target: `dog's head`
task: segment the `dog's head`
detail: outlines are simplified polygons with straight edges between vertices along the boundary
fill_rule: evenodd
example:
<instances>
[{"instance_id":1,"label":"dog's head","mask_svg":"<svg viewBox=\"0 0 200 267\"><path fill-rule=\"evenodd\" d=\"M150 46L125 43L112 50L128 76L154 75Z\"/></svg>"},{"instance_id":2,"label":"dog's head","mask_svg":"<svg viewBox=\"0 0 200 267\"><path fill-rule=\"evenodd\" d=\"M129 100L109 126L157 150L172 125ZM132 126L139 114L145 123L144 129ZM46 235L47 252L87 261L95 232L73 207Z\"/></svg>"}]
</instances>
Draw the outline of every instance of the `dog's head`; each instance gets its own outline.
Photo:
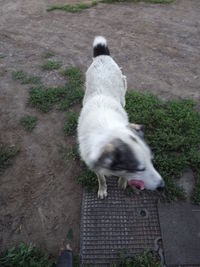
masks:
<instances>
[{"instance_id":1,"label":"dog's head","mask_svg":"<svg viewBox=\"0 0 200 267\"><path fill-rule=\"evenodd\" d=\"M155 169L152 163L153 156L150 149L143 139L144 135L141 127L137 126L134 130L134 128L128 128L122 131L115 133L108 144L104 146L97 161L95 163L95 168L98 172L103 174L108 175L120 176L128 179L128 181L134 180L139 183L140 182L145 186L143 187L150 190L154 190L160 187L164 187L164 182L161 176Z\"/></svg>"}]
</instances>

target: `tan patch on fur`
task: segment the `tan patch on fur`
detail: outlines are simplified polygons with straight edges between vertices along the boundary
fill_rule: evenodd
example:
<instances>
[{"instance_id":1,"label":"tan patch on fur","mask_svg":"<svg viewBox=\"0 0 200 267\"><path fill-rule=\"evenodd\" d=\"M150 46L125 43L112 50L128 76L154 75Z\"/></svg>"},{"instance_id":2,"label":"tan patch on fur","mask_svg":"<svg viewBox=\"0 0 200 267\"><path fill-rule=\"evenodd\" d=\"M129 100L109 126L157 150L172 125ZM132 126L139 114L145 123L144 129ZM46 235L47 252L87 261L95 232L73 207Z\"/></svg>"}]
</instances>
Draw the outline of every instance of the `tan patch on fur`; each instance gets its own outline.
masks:
<instances>
[{"instance_id":1,"label":"tan patch on fur","mask_svg":"<svg viewBox=\"0 0 200 267\"><path fill-rule=\"evenodd\" d=\"M113 144L109 144L105 146L107 147L104 148L104 153L106 153L113 152L115 148Z\"/></svg>"},{"instance_id":2,"label":"tan patch on fur","mask_svg":"<svg viewBox=\"0 0 200 267\"><path fill-rule=\"evenodd\" d=\"M138 131L141 130L142 126L142 125L131 123L130 122L129 127Z\"/></svg>"}]
</instances>

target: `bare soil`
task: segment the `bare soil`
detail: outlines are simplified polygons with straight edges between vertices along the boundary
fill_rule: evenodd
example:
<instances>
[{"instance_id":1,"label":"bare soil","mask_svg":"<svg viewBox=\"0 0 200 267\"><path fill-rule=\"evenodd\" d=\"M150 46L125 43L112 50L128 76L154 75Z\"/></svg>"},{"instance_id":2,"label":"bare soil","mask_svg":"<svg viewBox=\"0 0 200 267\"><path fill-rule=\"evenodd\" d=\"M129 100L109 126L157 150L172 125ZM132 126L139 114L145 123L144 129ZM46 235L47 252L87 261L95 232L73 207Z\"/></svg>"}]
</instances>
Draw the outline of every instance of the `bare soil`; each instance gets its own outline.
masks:
<instances>
[{"instance_id":1,"label":"bare soil","mask_svg":"<svg viewBox=\"0 0 200 267\"><path fill-rule=\"evenodd\" d=\"M46 12L48 5L55 4L54 0L2 0L0 14L0 142L20 146L20 152L13 164L0 178L0 250L13 246L21 241L32 242L56 255L62 245L70 241L66 238L68 230L72 228L74 236L71 243L74 250L79 251L79 233L82 189L76 184L75 177L78 171L74 162L63 160L60 151L60 146L64 146L66 150L75 138L65 138L63 131L66 114L55 109L45 115L27 106L29 87L12 80L11 71L21 69L28 73L42 76L43 82L48 85L57 85L66 83L58 71L43 72L40 67L44 62L43 56L46 50L50 49L54 51L57 59L62 61L64 67L80 66L84 72L92 60L92 53L91 44L95 35L103 35L107 37L112 55L122 68L128 79L128 88L151 92L166 99L174 97L193 98L198 104L200 99L200 22L199 18L200 10L200 0L177 0L171 5L156 5L144 3L133 4L129 3L117 4L100 4L79 14L73 14L60 11ZM27 134L20 124L21 116L28 115L38 116L38 123L32 133ZM55 3L66 3L60 0Z\"/></svg>"}]
</instances>

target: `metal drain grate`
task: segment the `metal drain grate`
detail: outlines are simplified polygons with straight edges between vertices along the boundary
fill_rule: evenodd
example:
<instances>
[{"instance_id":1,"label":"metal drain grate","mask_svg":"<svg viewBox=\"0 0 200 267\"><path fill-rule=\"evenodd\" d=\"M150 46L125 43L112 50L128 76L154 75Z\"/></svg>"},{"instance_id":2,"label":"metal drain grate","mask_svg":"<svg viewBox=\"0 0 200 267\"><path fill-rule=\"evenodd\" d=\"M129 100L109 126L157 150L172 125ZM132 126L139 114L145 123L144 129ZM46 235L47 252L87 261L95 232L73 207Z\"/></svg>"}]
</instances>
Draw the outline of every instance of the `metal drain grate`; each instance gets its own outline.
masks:
<instances>
[{"instance_id":1,"label":"metal drain grate","mask_svg":"<svg viewBox=\"0 0 200 267\"><path fill-rule=\"evenodd\" d=\"M84 191L82 205L81 236L81 261L83 266L89 265L94 266L110 266L110 264L119 260L120 253L124 251L127 254L141 254L146 248L150 249L154 249L154 240L160 236L160 231L157 207L157 199L155 195L145 192L138 196L136 195L130 195L117 187L117 178L113 177L107 180L108 190L108 197L103 200L97 199L97 193Z\"/></svg>"}]
</instances>

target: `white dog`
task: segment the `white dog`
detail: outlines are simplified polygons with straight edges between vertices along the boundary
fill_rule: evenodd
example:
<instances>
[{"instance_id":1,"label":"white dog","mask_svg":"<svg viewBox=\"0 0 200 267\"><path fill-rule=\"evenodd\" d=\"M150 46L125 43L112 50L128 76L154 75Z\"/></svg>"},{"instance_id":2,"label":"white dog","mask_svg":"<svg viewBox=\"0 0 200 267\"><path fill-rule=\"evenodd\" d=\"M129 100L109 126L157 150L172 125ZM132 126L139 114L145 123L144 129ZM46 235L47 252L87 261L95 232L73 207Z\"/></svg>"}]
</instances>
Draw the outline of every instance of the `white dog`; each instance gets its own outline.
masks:
<instances>
[{"instance_id":1,"label":"white dog","mask_svg":"<svg viewBox=\"0 0 200 267\"><path fill-rule=\"evenodd\" d=\"M160 175L153 166L152 161L152 153L143 138L141 126L136 124L130 124L128 120L128 116L124 108L125 104L125 94L127 89L126 78L122 73L119 67L111 57L107 44L107 40L103 37L99 36L94 39L93 46L94 59L86 74L86 89L83 101L83 107L81 111L78 124L78 138L80 153L82 158L91 170L97 174L99 184L98 197L103 198L107 196L106 176L119 176L119 187L126 188L127 182L141 189L147 189L154 190L159 187L164 187L164 182Z\"/></svg>"}]
</instances>

